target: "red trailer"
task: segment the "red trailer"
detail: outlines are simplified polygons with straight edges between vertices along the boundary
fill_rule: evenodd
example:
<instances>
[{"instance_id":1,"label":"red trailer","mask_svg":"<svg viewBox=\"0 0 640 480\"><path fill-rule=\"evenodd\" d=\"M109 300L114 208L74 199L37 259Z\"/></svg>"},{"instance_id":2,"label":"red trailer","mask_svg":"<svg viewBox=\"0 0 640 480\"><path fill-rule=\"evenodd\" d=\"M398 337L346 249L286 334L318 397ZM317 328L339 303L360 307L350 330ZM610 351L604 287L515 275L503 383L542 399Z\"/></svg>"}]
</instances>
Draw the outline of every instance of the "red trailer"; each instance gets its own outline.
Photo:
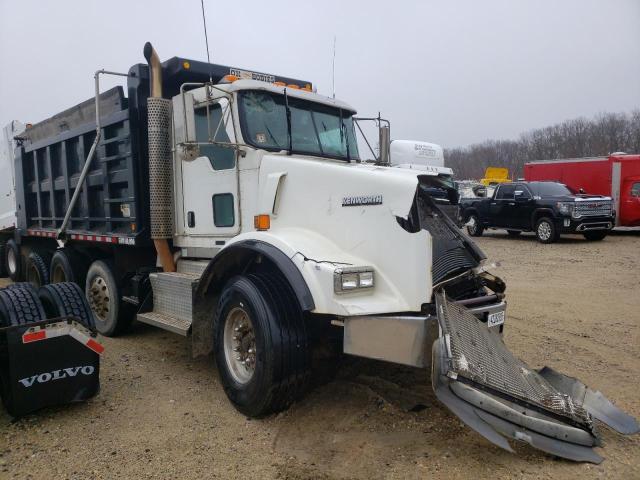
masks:
<instances>
[{"instance_id":1,"label":"red trailer","mask_svg":"<svg viewBox=\"0 0 640 480\"><path fill-rule=\"evenodd\" d=\"M552 180L561 182L578 192L582 189L586 193L612 196L617 214L616 226L640 226L640 155L620 154L616 153L607 157L538 161L525 164L524 176L527 181Z\"/></svg>"}]
</instances>

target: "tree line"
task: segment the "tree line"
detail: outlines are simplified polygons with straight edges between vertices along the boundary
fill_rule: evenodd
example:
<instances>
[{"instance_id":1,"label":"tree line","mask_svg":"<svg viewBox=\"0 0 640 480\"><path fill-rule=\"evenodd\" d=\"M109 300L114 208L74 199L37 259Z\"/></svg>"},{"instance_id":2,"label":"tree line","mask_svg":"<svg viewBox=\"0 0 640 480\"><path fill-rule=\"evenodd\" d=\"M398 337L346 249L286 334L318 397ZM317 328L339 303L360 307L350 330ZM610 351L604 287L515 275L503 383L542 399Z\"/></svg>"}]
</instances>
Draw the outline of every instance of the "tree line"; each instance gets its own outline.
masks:
<instances>
[{"instance_id":1,"label":"tree line","mask_svg":"<svg viewBox=\"0 0 640 480\"><path fill-rule=\"evenodd\" d=\"M555 125L532 130L522 134L517 140L491 140L461 148L445 149L445 165L453 169L456 179L478 179L483 177L486 166L507 167L513 179L523 176L523 167L526 162L538 160L604 156L614 152L640 153L640 109L636 109L628 113L601 113L591 119L579 118L564 121Z\"/></svg>"}]
</instances>

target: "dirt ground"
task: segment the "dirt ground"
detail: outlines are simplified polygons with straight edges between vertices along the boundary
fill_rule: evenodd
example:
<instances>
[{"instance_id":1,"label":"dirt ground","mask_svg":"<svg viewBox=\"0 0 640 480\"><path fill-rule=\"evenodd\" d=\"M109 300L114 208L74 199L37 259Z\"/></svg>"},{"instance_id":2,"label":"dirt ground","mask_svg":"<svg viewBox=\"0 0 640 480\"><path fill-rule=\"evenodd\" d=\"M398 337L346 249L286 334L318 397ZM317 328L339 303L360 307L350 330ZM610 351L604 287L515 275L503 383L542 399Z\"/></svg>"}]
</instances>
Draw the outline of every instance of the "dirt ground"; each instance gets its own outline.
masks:
<instances>
[{"instance_id":1,"label":"dirt ground","mask_svg":"<svg viewBox=\"0 0 640 480\"><path fill-rule=\"evenodd\" d=\"M353 358L341 370L337 379L317 389L286 412L261 420L250 420L235 411L226 398L211 359L191 360L189 340L139 324L129 336L103 339L106 347L101 370L102 389L98 396L84 404L49 409L12 423L6 413L0 413L0 478L138 479L267 478L286 479L473 478L554 478L640 478L640 436L623 437L601 427L605 446L600 452L606 459L601 465L579 464L554 458L524 445L515 444L516 455L500 450L469 429L439 403L429 387L427 372ZM509 305L505 339L510 348L532 366L549 365L606 393L616 404L640 418L640 236L636 233L613 235L601 242L588 243L580 237L568 237L553 245L540 245L529 235L513 239L498 231L479 239L479 243L491 259L501 264L494 272L507 281Z\"/></svg>"}]
</instances>

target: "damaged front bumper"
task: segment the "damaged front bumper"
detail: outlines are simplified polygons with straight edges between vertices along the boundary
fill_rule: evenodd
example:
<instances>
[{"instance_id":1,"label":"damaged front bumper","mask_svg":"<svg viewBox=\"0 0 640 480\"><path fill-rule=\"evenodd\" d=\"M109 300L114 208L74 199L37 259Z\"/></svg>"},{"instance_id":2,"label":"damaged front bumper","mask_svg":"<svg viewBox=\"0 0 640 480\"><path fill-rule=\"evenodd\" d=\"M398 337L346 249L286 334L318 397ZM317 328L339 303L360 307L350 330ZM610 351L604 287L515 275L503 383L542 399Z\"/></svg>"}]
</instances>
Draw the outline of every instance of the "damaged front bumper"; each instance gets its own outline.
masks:
<instances>
[{"instance_id":1,"label":"damaged front bumper","mask_svg":"<svg viewBox=\"0 0 640 480\"><path fill-rule=\"evenodd\" d=\"M491 326L490 316L505 312L506 305L500 294L459 301L451 301L441 289L435 296L436 310L433 315L384 315L348 317L344 319L344 353L431 370L432 385L438 399L470 427L501 448L512 452L509 440L521 441L550 454L576 461L600 463L603 458L592 449L601 444L594 420L596 419L623 434L637 433L640 429L636 420L613 405L602 393L592 390L576 379L566 376L547 367L537 370L531 369L509 351L503 340L502 325Z\"/></svg>"},{"instance_id":2,"label":"damaged front bumper","mask_svg":"<svg viewBox=\"0 0 640 480\"><path fill-rule=\"evenodd\" d=\"M594 422L595 418L623 434L637 433L640 429L636 420L616 407L599 392L590 389L580 382L546 367L540 370L532 370L508 350L501 337L493 334L479 319L463 306L448 300L443 291L435 294L440 333L432 348L432 385L437 397L466 424L495 444L507 450L512 451L507 439L522 441L550 454L576 461L599 463L603 460L592 448L601 444Z\"/></svg>"}]
</instances>

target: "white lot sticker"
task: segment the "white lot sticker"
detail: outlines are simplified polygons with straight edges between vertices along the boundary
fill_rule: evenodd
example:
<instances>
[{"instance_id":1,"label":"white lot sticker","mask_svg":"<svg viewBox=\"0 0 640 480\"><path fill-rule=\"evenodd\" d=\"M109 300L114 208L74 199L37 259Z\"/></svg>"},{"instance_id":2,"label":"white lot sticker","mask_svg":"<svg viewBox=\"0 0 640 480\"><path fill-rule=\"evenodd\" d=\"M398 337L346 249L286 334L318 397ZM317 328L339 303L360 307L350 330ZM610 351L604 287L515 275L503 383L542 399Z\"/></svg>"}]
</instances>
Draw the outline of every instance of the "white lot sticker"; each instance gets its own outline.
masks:
<instances>
[{"instance_id":1,"label":"white lot sticker","mask_svg":"<svg viewBox=\"0 0 640 480\"><path fill-rule=\"evenodd\" d=\"M488 327L492 327L504 324L505 318L505 312L503 311L498 311L500 312L491 313L488 315L488 319L487 321Z\"/></svg>"}]
</instances>

